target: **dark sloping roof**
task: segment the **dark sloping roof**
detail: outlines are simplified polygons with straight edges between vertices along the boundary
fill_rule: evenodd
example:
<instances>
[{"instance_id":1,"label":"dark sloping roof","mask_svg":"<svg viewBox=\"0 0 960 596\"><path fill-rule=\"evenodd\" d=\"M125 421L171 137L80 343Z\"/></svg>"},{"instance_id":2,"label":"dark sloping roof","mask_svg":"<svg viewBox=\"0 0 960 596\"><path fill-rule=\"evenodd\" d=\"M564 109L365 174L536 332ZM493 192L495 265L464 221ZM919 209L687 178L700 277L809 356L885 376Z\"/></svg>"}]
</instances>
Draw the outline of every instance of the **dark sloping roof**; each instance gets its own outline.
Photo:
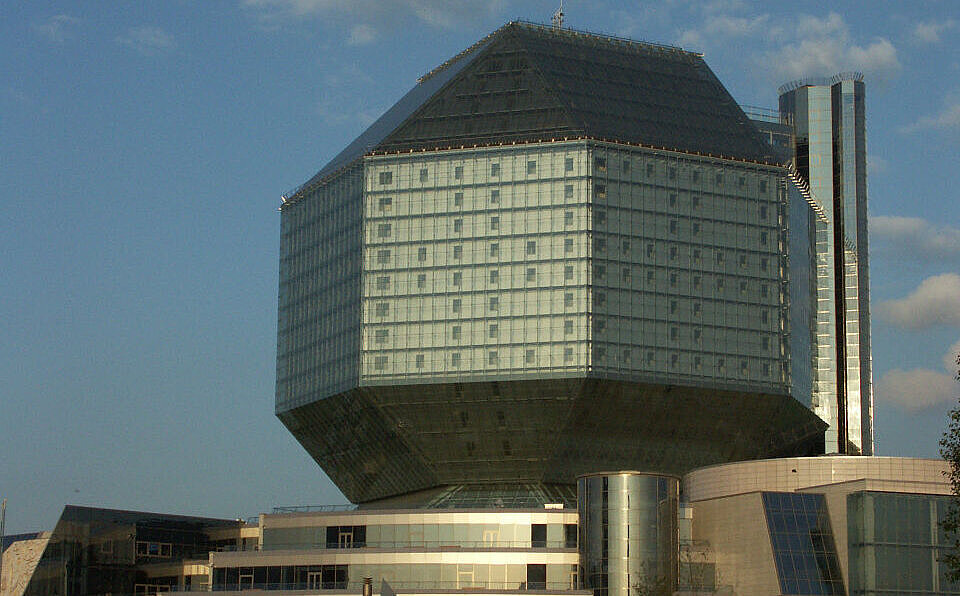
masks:
<instances>
[{"instance_id":1,"label":"dark sloping roof","mask_svg":"<svg viewBox=\"0 0 960 596\"><path fill-rule=\"evenodd\" d=\"M301 188L311 185L370 151L385 152L419 150L574 137L587 137L758 161L772 160L771 152L745 114L699 55L674 48L520 22L508 23L427 76L399 102Z\"/></svg>"}]
</instances>

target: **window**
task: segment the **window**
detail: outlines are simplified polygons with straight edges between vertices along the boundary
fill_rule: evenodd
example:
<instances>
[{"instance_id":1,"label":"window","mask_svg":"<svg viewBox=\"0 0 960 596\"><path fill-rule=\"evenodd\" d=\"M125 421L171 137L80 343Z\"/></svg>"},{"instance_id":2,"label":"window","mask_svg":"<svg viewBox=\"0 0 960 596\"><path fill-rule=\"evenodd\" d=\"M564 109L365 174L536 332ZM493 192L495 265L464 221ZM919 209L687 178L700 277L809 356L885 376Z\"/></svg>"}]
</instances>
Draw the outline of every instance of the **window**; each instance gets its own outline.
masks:
<instances>
[{"instance_id":1,"label":"window","mask_svg":"<svg viewBox=\"0 0 960 596\"><path fill-rule=\"evenodd\" d=\"M647 176L649 177L653 176L655 172L654 165L655 164L649 163L651 164L647 164L646 171Z\"/></svg>"},{"instance_id":2,"label":"window","mask_svg":"<svg viewBox=\"0 0 960 596\"><path fill-rule=\"evenodd\" d=\"M692 226L692 234L695 235L699 235L700 231L700 223L693 223Z\"/></svg>"},{"instance_id":3,"label":"window","mask_svg":"<svg viewBox=\"0 0 960 596\"><path fill-rule=\"evenodd\" d=\"M671 273L669 279L671 287L675 287L677 286L677 282L678 276L677 278L677 273Z\"/></svg>"},{"instance_id":4,"label":"window","mask_svg":"<svg viewBox=\"0 0 960 596\"><path fill-rule=\"evenodd\" d=\"M499 256L499 244L497 243L492 243L491 245L490 243L489 253L490 257L495 257Z\"/></svg>"},{"instance_id":5,"label":"window","mask_svg":"<svg viewBox=\"0 0 960 596\"><path fill-rule=\"evenodd\" d=\"M671 354L670 361L671 368L677 368L679 360L679 358L678 354Z\"/></svg>"},{"instance_id":6,"label":"window","mask_svg":"<svg viewBox=\"0 0 960 596\"><path fill-rule=\"evenodd\" d=\"M376 316L381 317L389 315L389 303L386 302L376 303L375 312Z\"/></svg>"},{"instance_id":7,"label":"window","mask_svg":"<svg viewBox=\"0 0 960 596\"><path fill-rule=\"evenodd\" d=\"M622 273L621 277L623 281L630 281L631 279L631 271L630 267L626 266L622 268Z\"/></svg>"},{"instance_id":8,"label":"window","mask_svg":"<svg viewBox=\"0 0 960 596\"><path fill-rule=\"evenodd\" d=\"M715 179L716 184L718 185L722 185L723 183L723 174L719 173L717 173Z\"/></svg>"},{"instance_id":9,"label":"window","mask_svg":"<svg viewBox=\"0 0 960 596\"><path fill-rule=\"evenodd\" d=\"M652 351L648 351L646 354L646 360L648 365L653 365L655 362L655 353Z\"/></svg>"},{"instance_id":10,"label":"window","mask_svg":"<svg viewBox=\"0 0 960 596\"><path fill-rule=\"evenodd\" d=\"M451 365L454 367L459 367L461 362L461 354L459 353L452 353L451 356Z\"/></svg>"},{"instance_id":11,"label":"window","mask_svg":"<svg viewBox=\"0 0 960 596\"><path fill-rule=\"evenodd\" d=\"M462 258L462 246L458 245L453 247L453 259L458 260Z\"/></svg>"},{"instance_id":12,"label":"window","mask_svg":"<svg viewBox=\"0 0 960 596\"><path fill-rule=\"evenodd\" d=\"M738 185L741 189L742 188L745 186L745 177L741 176L738 179Z\"/></svg>"},{"instance_id":13,"label":"window","mask_svg":"<svg viewBox=\"0 0 960 596\"><path fill-rule=\"evenodd\" d=\"M669 167L668 170L668 178L671 180L675 180L677 176L677 171L675 167Z\"/></svg>"},{"instance_id":14,"label":"window","mask_svg":"<svg viewBox=\"0 0 960 596\"><path fill-rule=\"evenodd\" d=\"M564 163L564 168L565 172L572 172L574 168L574 162L573 158L565 158Z\"/></svg>"},{"instance_id":15,"label":"window","mask_svg":"<svg viewBox=\"0 0 960 596\"><path fill-rule=\"evenodd\" d=\"M489 273L489 283L492 284L497 284L499 281L499 271L497 270L491 270Z\"/></svg>"},{"instance_id":16,"label":"window","mask_svg":"<svg viewBox=\"0 0 960 596\"><path fill-rule=\"evenodd\" d=\"M724 262L724 254L722 251L718 250L716 252L716 263L721 266Z\"/></svg>"},{"instance_id":17,"label":"window","mask_svg":"<svg viewBox=\"0 0 960 596\"><path fill-rule=\"evenodd\" d=\"M536 253L536 241L527 241L526 246L526 254L529 255L535 255Z\"/></svg>"},{"instance_id":18,"label":"window","mask_svg":"<svg viewBox=\"0 0 960 596\"><path fill-rule=\"evenodd\" d=\"M740 268L745 268L747 265L747 256L744 254L740 254L738 257L738 263Z\"/></svg>"},{"instance_id":19,"label":"window","mask_svg":"<svg viewBox=\"0 0 960 596\"><path fill-rule=\"evenodd\" d=\"M768 232L766 231L761 231L760 234L760 244L765 247L768 243Z\"/></svg>"},{"instance_id":20,"label":"window","mask_svg":"<svg viewBox=\"0 0 960 596\"><path fill-rule=\"evenodd\" d=\"M769 259L765 257L764 257L760 259L760 265L761 271L766 272L768 269L769 263Z\"/></svg>"},{"instance_id":21,"label":"window","mask_svg":"<svg viewBox=\"0 0 960 596\"><path fill-rule=\"evenodd\" d=\"M693 182L699 182L700 180L700 171L695 169L692 173L692 178Z\"/></svg>"},{"instance_id":22,"label":"window","mask_svg":"<svg viewBox=\"0 0 960 596\"><path fill-rule=\"evenodd\" d=\"M379 224L377 230L377 237L381 238L385 238L390 237L392 232L390 223L386 223L384 224Z\"/></svg>"},{"instance_id":23,"label":"window","mask_svg":"<svg viewBox=\"0 0 960 596\"><path fill-rule=\"evenodd\" d=\"M698 209L700 206L700 197L698 196L693 196L691 200L691 204L694 209Z\"/></svg>"},{"instance_id":24,"label":"window","mask_svg":"<svg viewBox=\"0 0 960 596\"><path fill-rule=\"evenodd\" d=\"M456 166L454 169L454 175L455 179L462 179L463 175L463 166Z\"/></svg>"},{"instance_id":25,"label":"window","mask_svg":"<svg viewBox=\"0 0 960 596\"><path fill-rule=\"evenodd\" d=\"M499 230L500 224L500 220L499 216L492 216L490 219L490 230L495 231Z\"/></svg>"},{"instance_id":26,"label":"window","mask_svg":"<svg viewBox=\"0 0 960 596\"><path fill-rule=\"evenodd\" d=\"M671 327L670 330L670 338L671 340L675 340L678 338L679 332L678 328L676 327Z\"/></svg>"},{"instance_id":27,"label":"window","mask_svg":"<svg viewBox=\"0 0 960 596\"><path fill-rule=\"evenodd\" d=\"M531 524L531 548L545 548L547 545L547 528L546 524Z\"/></svg>"},{"instance_id":28,"label":"window","mask_svg":"<svg viewBox=\"0 0 960 596\"><path fill-rule=\"evenodd\" d=\"M462 192L458 192L454 194L454 206L457 207L462 207L463 201L463 194Z\"/></svg>"},{"instance_id":29,"label":"window","mask_svg":"<svg viewBox=\"0 0 960 596\"><path fill-rule=\"evenodd\" d=\"M762 349L767 352L770 348L770 341L769 337L765 336L762 339Z\"/></svg>"},{"instance_id":30,"label":"window","mask_svg":"<svg viewBox=\"0 0 960 596\"><path fill-rule=\"evenodd\" d=\"M427 257L427 251L426 247L419 247L417 253L417 257L418 261L425 261Z\"/></svg>"},{"instance_id":31,"label":"window","mask_svg":"<svg viewBox=\"0 0 960 596\"><path fill-rule=\"evenodd\" d=\"M462 299L453 299L452 302L452 312L457 313L461 312L462 308Z\"/></svg>"},{"instance_id":32,"label":"window","mask_svg":"<svg viewBox=\"0 0 960 596\"><path fill-rule=\"evenodd\" d=\"M646 256L649 258L653 258L654 254L654 244L652 243L648 243L646 247Z\"/></svg>"},{"instance_id":33,"label":"window","mask_svg":"<svg viewBox=\"0 0 960 596\"><path fill-rule=\"evenodd\" d=\"M374 370L385 370L388 362L388 356L378 356L374 358Z\"/></svg>"},{"instance_id":34,"label":"window","mask_svg":"<svg viewBox=\"0 0 960 596\"><path fill-rule=\"evenodd\" d=\"M606 244L606 240L603 238L595 238L594 243L594 247L597 252L605 252Z\"/></svg>"},{"instance_id":35,"label":"window","mask_svg":"<svg viewBox=\"0 0 960 596\"><path fill-rule=\"evenodd\" d=\"M568 253L573 252L574 244L574 240L571 238L565 238L564 241L564 252Z\"/></svg>"},{"instance_id":36,"label":"window","mask_svg":"<svg viewBox=\"0 0 960 596\"><path fill-rule=\"evenodd\" d=\"M768 323L769 318L768 311L762 309L761 314L761 323L766 324Z\"/></svg>"},{"instance_id":37,"label":"window","mask_svg":"<svg viewBox=\"0 0 960 596\"><path fill-rule=\"evenodd\" d=\"M766 284L762 284L761 287L761 297L763 298L767 298L768 296L769 290L768 292L768 287Z\"/></svg>"},{"instance_id":38,"label":"window","mask_svg":"<svg viewBox=\"0 0 960 596\"><path fill-rule=\"evenodd\" d=\"M725 361L722 357L717 360L717 368L719 372L723 373L725 370Z\"/></svg>"},{"instance_id":39,"label":"window","mask_svg":"<svg viewBox=\"0 0 960 596\"><path fill-rule=\"evenodd\" d=\"M452 278L452 282L454 286L460 286L462 283L462 272L454 272Z\"/></svg>"},{"instance_id":40,"label":"window","mask_svg":"<svg viewBox=\"0 0 960 596\"><path fill-rule=\"evenodd\" d=\"M622 361L625 363L629 363L631 360L631 350L629 349L624 349L622 353Z\"/></svg>"},{"instance_id":41,"label":"window","mask_svg":"<svg viewBox=\"0 0 960 596\"><path fill-rule=\"evenodd\" d=\"M672 219L669 223L669 230L671 234L677 234L678 228L678 221L674 219Z\"/></svg>"},{"instance_id":42,"label":"window","mask_svg":"<svg viewBox=\"0 0 960 596\"><path fill-rule=\"evenodd\" d=\"M699 317L701 313L701 305L698 301L693 304L693 314L695 317Z\"/></svg>"},{"instance_id":43,"label":"window","mask_svg":"<svg viewBox=\"0 0 960 596\"><path fill-rule=\"evenodd\" d=\"M564 348L564 352L563 356L564 362L572 362L573 360L573 349L571 348Z\"/></svg>"},{"instance_id":44,"label":"window","mask_svg":"<svg viewBox=\"0 0 960 596\"><path fill-rule=\"evenodd\" d=\"M567 334L572 334L574 330L573 321L571 320L565 320L564 323L564 333Z\"/></svg>"},{"instance_id":45,"label":"window","mask_svg":"<svg viewBox=\"0 0 960 596\"><path fill-rule=\"evenodd\" d=\"M700 264L702 260L701 251L700 249L694 249L692 253L693 262L696 264Z\"/></svg>"},{"instance_id":46,"label":"window","mask_svg":"<svg viewBox=\"0 0 960 596\"><path fill-rule=\"evenodd\" d=\"M673 245L671 245L669 251L669 255L671 260L673 260L677 258L678 254L678 250L677 246Z\"/></svg>"},{"instance_id":47,"label":"window","mask_svg":"<svg viewBox=\"0 0 960 596\"><path fill-rule=\"evenodd\" d=\"M595 295L595 300L596 306L603 306L605 303L606 297L604 293L600 292L596 292Z\"/></svg>"},{"instance_id":48,"label":"window","mask_svg":"<svg viewBox=\"0 0 960 596\"><path fill-rule=\"evenodd\" d=\"M761 219L766 220L768 216L768 211L767 206L763 205L761 205L759 209L759 215Z\"/></svg>"},{"instance_id":49,"label":"window","mask_svg":"<svg viewBox=\"0 0 960 596\"><path fill-rule=\"evenodd\" d=\"M564 198L567 199L572 199L574 196L574 186L569 184L564 186Z\"/></svg>"},{"instance_id":50,"label":"window","mask_svg":"<svg viewBox=\"0 0 960 596\"><path fill-rule=\"evenodd\" d=\"M594 165L596 170L601 172L606 171L607 167L606 162L606 157L597 156L594 160Z\"/></svg>"},{"instance_id":51,"label":"window","mask_svg":"<svg viewBox=\"0 0 960 596\"><path fill-rule=\"evenodd\" d=\"M418 274L417 279L417 289L421 289L425 288L426 282L426 274Z\"/></svg>"},{"instance_id":52,"label":"window","mask_svg":"<svg viewBox=\"0 0 960 596\"><path fill-rule=\"evenodd\" d=\"M462 232L463 226L463 220L458 218L459 219L454 219L453 223L454 233L458 233Z\"/></svg>"},{"instance_id":53,"label":"window","mask_svg":"<svg viewBox=\"0 0 960 596\"><path fill-rule=\"evenodd\" d=\"M377 250L377 263L381 264L388 263L390 259L391 254L391 250Z\"/></svg>"},{"instance_id":54,"label":"window","mask_svg":"<svg viewBox=\"0 0 960 596\"><path fill-rule=\"evenodd\" d=\"M457 325L459 326L453 326L452 329L452 338L453 340L457 340L461 339L462 334L462 330L461 326Z\"/></svg>"},{"instance_id":55,"label":"window","mask_svg":"<svg viewBox=\"0 0 960 596\"><path fill-rule=\"evenodd\" d=\"M595 216L596 224L601 224L599 225L605 224L606 220L606 212L602 210L596 210Z\"/></svg>"},{"instance_id":56,"label":"window","mask_svg":"<svg viewBox=\"0 0 960 596\"><path fill-rule=\"evenodd\" d=\"M417 354L415 357L415 367L418 368L423 368L425 359L423 354Z\"/></svg>"},{"instance_id":57,"label":"window","mask_svg":"<svg viewBox=\"0 0 960 596\"><path fill-rule=\"evenodd\" d=\"M490 203L495 204L499 203L500 201L500 191L495 189L496 190L491 190L490 197Z\"/></svg>"},{"instance_id":58,"label":"window","mask_svg":"<svg viewBox=\"0 0 960 596\"><path fill-rule=\"evenodd\" d=\"M621 169L623 173L629 173L630 171L631 163L628 159L624 159L622 163L622 167Z\"/></svg>"},{"instance_id":59,"label":"window","mask_svg":"<svg viewBox=\"0 0 960 596\"><path fill-rule=\"evenodd\" d=\"M392 171L379 172L379 183L382 185L392 184Z\"/></svg>"},{"instance_id":60,"label":"window","mask_svg":"<svg viewBox=\"0 0 960 596\"><path fill-rule=\"evenodd\" d=\"M564 279L567 280L572 280L574 276L574 267L572 266L565 266L564 271Z\"/></svg>"},{"instance_id":61,"label":"window","mask_svg":"<svg viewBox=\"0 0 960 596\"><path fill-rule=\"evenodd\" d=\"M422 182L427 181L428 177L428 170L425 168L421 168L419 172L419 180Z\"/></svg>"},{"instance_id":62,"label":"window","mask_svg":"<svg viewBox=\"0 0 960 596\"><path fill-rule=\"evenodd\" d=\"M490 297L489 300L489 310L492 311L498 311L499 309L499 298L497 297Z\"/></svg>"},{"instance_id":63,"label":"window","mask_svg":"<svg viewBox=\"0 0 960 596\"><path fill-rule=\"evenodd\" d=\"M699 371L702 369L702 360L700 356L695 356L694 359L694 370Z\"/></svg>"},{"instance_id":64,"label":"window","mask_svg":"<svg viewBox=\"0 0 960 596\"><path fill-rule=\"evenodd\" d=\"M564 296L564 306L567 307L572 307L573 305L573 293L565 293Z\"/></svg>"},{"instance_id":65,"label":"window","mask_svg":"<svg viewBox=\"0 0 960 596\"><path fill-rule=\"evenodd\" d=\"M699 328L695 328L693 331L693 337L695 341L699 344L702 337L702 330Z\"/></svg>"},{"instance_id":66,"label":"window","mask_svg":"<svg viewBox=\"0 0 960 596\"><path fill-rule=\"evenodd\" d=\"M746 374L748 371L748 362L745 360L741 360L740 365L740 370L741 374Z\"/></svg>"},{"instance_id":67,"label":"window","mask_svg":"<svg viewBox=\"0 0 960 596\"><path fill-rule=\"evenodd\" d=\"M524 358L526 364L533 364L536 359L536 355L535 350L531 349L527 349L525 353L525 360Z\"/></svg>"},{"instance_id":68,"label":"window","mask_svg":"<svg viewBox=\"0 0 960 596\"><path fill-rule=\"evenodd\" d=\"M767 182L764 178L759 181L759 191L764 194L767 190Z\"/></svg>"},{"instance_id":69,"label":"window","mask_svg":"<svg viewBox=\"0 0 960 596\"><path fill-rule=\"evenodd\" d=\"M389 330L385 329L376 329L375 332L375 343L382 344L386 342L389 336Z\"/></svg>"},{"instance_id":70,"label":"window","mask_svg":"<svg viewBox=\"0 0 960 596\"><path fill-rule=\"evenodd\" d=\"M594 188L595 198L606 198L606 185L602 184L595 184Z\"/></svg>"},{"instance_id":71,"label":"window","mask_svg":"<svg viewBox=\"0 0 960 596\"><path fill-rule=\"evenodd\" d=\"M497 351L490 351L488 354L488 365L493 366L498 365L498 355Z\"/></svg>"},{"instance_id":72,"label":"window","mask_svg":"<svg viewBox=\"0 0 960 596\"><path fill-rule=\"evenodd\" d=\"M531 282L535 281L536 279L536 269L534 268L528 268L526 271L526 281Z\"/></svg>"},{"instance_id":73,"label":"window","mask_svg":"<svg viewBox=\"0 0 960 596\"><path fill-rule=\"evenodd\" d=\"M532 160L527 162L527 174L535 174L536 172L537 166L537 162Z\"/></svg>"},{"instance_id":74,"label":"window","mask_svg":"<svg viewBox=\"0 0 960 596\"><path fill-rule=\"evenodd\" d=\"M499 334L498 331L498 324L489 324L488 334L490 338L497 338Z\"/></svg>"},{"instance_id":75,"label":"window","mask_svg":"<svg viewBox=\"0 0 960 596\"><path fill-rule=\"evenodd\" d=\"M605 266L599 264L594 266L594 277L597 279L603 279L605 276Z\"/></svg>"},{"instance_id":76,"label":"window","mask_svg":"<svg viewBox=\"0 0 960 596\"><path fill-rule=\"evenodd\" d=\"M720 290L724 289L724 278L719 276L716 280L716 287L719 291Z\"/></svg>"},{"instance_id":77,"label":"window","mask_svg":"<svg viewBox=\"0 0 960 596\"><path fill-rule=\"evenodd\" d=\"M392 197L382 197L378 199L378 207L380 211L389 211L392 207Z\"/></svg>"},{"instance_id":78,"label":"window","mask_svg":"<svg viewBox=\"0 0 960 596\"><path fill-rule=\"evenodd\" d=\"M647 273L647 282L652 284L655 280L655 271L653 270L648 270Z\"/></svg>"},{"instance_id":79,"label":"window","mask_svg":"<svg viewBox=\"0 0 960 596\"><path fill-rule=\"evenodd\" d=\"M384 290L389 289L390 285L390 276L381 276L376 278L376 289L380 290Z\"/></svg>"},{"instance_id":80,"label":"window","mask_svg":"<svg viewBox=\"0 0 960 596\"><path fill-rule=\"evenodd\" d=\"M621 246L622 252L624 254L629 254L631 247L631 245L630 240L624 239Z\"/></svg>"},{"instance_id":81,"label":"window","mask_svg":"<svg viewBox=\"0 0 960 596\"><path fill-rule=\"evenodd\" d=\"M694 289L700 289L701 287L701 277L698 275L693 277L692 281Z\"/></svg>"},{"instance_id":82,"label":"window","mask_svg":"<svg viewBox=\"0 0 960 596\"><path fill-rule=\"evenodd\" d=\"M765 362L763 365L763 375L766 376L770 376L771 369L769 363Z\"/></svg>"},{"instance_id":83,"label":"window","mask_svg":"<svg viewBox=\"0 0 960 596\"><path fill-rule=\"evenodd\" d=\"M564 225L567 226L572 226L574 222L574 214L572 211L568 211L564 213Z\"/></svg>"},{"instance_id":84,"label":"window","mask_svg":"<svg viewBox=\"0 0 960 596\"><path fill-rule=\"evenodd\" d=\"M671 193L668 200L670 208L671 207L676 207L678 199L677 198L677 194L673 193Z\"/></svg>"},{"instance_id":85,"label":"window","mask_svg":"<svg viewBox=\"0 0 960 596\"><path fill-rule=\"evenodd\" d=\"M498 163L492 163L491 166L490 171L490 175L493 176L499 176L500 172L500 164Z\"/></svg>"}]
</instances>

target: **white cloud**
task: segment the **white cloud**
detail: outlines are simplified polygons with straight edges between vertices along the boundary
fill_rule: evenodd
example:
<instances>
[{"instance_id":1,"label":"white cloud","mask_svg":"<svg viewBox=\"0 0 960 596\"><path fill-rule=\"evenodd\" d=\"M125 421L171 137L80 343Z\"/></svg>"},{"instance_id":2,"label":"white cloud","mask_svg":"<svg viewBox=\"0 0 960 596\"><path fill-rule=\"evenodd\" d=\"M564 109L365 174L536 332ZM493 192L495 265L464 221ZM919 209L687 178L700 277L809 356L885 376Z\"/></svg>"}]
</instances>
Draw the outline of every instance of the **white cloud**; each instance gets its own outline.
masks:
<instances>
[{"instance_id":1,"label":"white cloud","mask_svg":"<svg viewBox=\"0 0 960 596\"><path fill-rule=\"evenodd\" d=\"M942 21L920 22L916 24L911 32L911 36L914 42L919 43L937 44L941 42L941 34L953 28L958 24L954 19L947 19Z\"/></svg>"},{"instance_id":2,"label":"white cloud","mask_svg":"<svg viewBox=\"0 0 960 596\"><path fill-rule=\"evenodd\" d=\"M923 116L913 123L900 129L900 132L907 133L912 133L927 129L937 129L941 130L954 129L960 129L960 93L954 93L947 97L944 102L944 106L938 114Z\"/></svg>"},{"instance_id":3,"label":"white cloud","mask_svg":"<svg viewBox=\"0 0 960 596\"><path fill-rule=\"evenodd\" d=\"M875 398L877 402L894 403L910 411L918 411L955 401L960 390L960 385L948 374L927 369L913 369L909 370L893 369L884 374L876 383L875 392Z\"/></svg>"},{"instance_id":4,"label":"white cloud","mask_svg":"<svg viewBox=\"0 0 960 596\"><path fill-rule=\"evenodd\" d=\"M435 28L450 29L474 22L483 15L499 12L503 6L502 0L462 0L455 2L444 0L243 0L244 5L263 21L274 24L285 21L319 17L349 21L363 20L372 30L382 30L398 27L405 17L412 17ZM350 39L354 39L354 32L351 28Z\"/></svg>"},{"instance_id":5,"label":"white cloud","mask_svg":"<svg viewBox=\"0 0 960 596\"><path fill-rule=\"evenodd\" d=\"M949 347L943 357L944 371L919 368L909 370L895 369L886 372L875 384L875 398L879 401L894 403L909 411L917 411L954 402L960 394L960 385L957 381L957 356L960 351L960 340Z\"/></svg>"},{"instance_id":6,"label":"white cloud","mask_svg":"<svg viewBox=\"0 0 960 596\"><path fill-rule=\"evenodd\" d=\"M869 220L871 240L877 248L894 248L898 254L908 254L921 260L946 259L960 257L960 229L944 225L935 225L921 218L893 216L871 216Z\"/></svg>"},{"instance_id":7,"label":"white cloud","mask_svg":"<svg viewBox=\"0 0 960 596\"><path fill-rule=\"evenodd\" d=\"M43 22L39 23L34 26L34 31L51 42L58 43L63 43L68 39L73 37L75 27L81 22L81 19L65 14L59 14L49 18Z\"/></svg>"},{"instance_id":8,"label":"white cloud","mask_svg":"<svg viewBox=\"0 0 960 596\"><path fill-rule=\"evenodd\" d=\"M887 160L877 155L869 154L867 156L867 162L868 174L875 175L880 174L886 171L888 164Z\"/></svg>"},{"instance_id":9,"label":"white cloud","mask_svg":"<svg viewBox=\"0 0 960 596\"><path fill-rule=\"evenodd\" d=\"M905 298L880 302L876 307L877 315L892 324L909 329L920 330L942 325L956 326L960 328L960 275L953 273L947 273L925 279L914 292Z\"/></svg>"},{"instance_id":10,"label":"white cloud","mask_svg":"<svg viewBox=\"0 0 960 596\"><path fill-rule=\"evenodd\" d=\"M352 28L347 42L351 45L365 45L376 41L377 33L375 29L369 25L365 24L358 24Z\"/></svg>"},{"instance_id":11,"label":"white cloud","mask_svg":"<svg viewBox=\"0 0 960 596\"><path fill-rule=\"evenodd\" d=\"M173 49L176 45L173 37L162 29L158 27L150 26L142 26L129 28L126 33L116 38L117 42L122 45L133 49L141 53L149 55Z\"/></svg>"}]
</instances>

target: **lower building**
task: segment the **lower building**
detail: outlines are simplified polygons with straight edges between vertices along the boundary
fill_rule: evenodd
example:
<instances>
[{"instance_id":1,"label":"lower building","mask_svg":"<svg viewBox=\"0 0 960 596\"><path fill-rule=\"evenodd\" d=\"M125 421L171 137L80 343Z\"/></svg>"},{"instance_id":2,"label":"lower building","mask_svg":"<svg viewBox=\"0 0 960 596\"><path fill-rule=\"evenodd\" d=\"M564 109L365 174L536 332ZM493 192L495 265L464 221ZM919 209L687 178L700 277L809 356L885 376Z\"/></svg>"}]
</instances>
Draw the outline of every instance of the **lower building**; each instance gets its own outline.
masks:
<instances>
[{"instance_id":1,"label":"lower building","mask_svg":"<svg viewBox=\"0 0 960 596\"><path fill-rule=\"evenodd\" d=\"M250 522L119 511L68 506L53 531L4 542L2 595L152 594L175 591L232 592L262 590L321 595L360 594L368 582L379 595L534 594L617 596L660 594L813 595L960 594L960 584L948 582L940 556L950 545L939 525L953 500L942 460L885 457L825 456L740 462L700 468L680 477L625 471L592 473L579 478L576 508L559 503L481 509L457 507L472 500L444 500L445 509L358 509L353 507L277 509Z\"/></svg>"}]
</instances>

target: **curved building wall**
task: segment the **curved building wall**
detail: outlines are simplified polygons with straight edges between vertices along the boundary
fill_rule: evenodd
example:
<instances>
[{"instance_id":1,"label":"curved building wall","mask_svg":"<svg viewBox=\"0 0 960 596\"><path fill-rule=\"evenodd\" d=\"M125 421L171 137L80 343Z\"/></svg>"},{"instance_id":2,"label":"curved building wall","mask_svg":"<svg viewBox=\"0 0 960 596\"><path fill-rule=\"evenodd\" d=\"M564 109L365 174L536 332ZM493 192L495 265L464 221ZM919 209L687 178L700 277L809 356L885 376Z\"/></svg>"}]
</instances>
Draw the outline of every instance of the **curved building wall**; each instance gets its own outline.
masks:
<instances>
[{"instance_id":1,"label":"curved building wall","mask_svg":"<svg viewBox=\"0 0 960 596\"><path fill-rule=\"evenodd\" d=\"M882 481L888 490L902 492L940 492L933 489L938 485L944 485L945 462L940 460L892 457L826 456L761 460L723 464L702 468L686 474L683 478L685 501L693 502L759 491L774 491L787 492L858 480Z\"/></svg>"},{"instance_id":2,"label":"curved building wall","mask_svg":"<svg viewBox=\"0 0 960 596\"><path fill-rule=\"evenodd\" d=\"M632 472L613 472L583 476L578 479L579 539L581 574L585 587L593 589L595 596L629 596L633 590L642 593L672 593L677 583L677 516L679 483L677 478Z\"/></svg>"}]
</instances>

